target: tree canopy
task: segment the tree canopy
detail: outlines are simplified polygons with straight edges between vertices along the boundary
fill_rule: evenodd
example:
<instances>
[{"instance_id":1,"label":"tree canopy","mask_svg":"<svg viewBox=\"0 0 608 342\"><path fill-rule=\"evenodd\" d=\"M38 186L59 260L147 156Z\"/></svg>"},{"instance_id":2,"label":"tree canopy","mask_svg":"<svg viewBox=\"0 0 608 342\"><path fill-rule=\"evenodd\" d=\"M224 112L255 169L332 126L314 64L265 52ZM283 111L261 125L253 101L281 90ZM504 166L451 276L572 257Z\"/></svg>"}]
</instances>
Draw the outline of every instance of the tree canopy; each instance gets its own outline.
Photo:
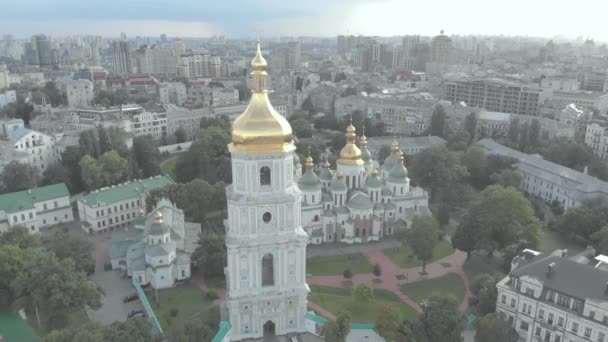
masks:
<instances>
[{"instance_id":1,"label":"tree canopy","mask_svg":"<svg viewBox=\"0 0 608 342\"><path fill-rule=\"evenodd\" d=\"M37 184L39 176L39 171L34 166L16 161L12 161L5 165L0 175L0 179L2 183L2 192L14 192L34 188Z\"/></svg>"},{"instance_id":2,"label":"tree canopy","mask_svg":"<svg viewBox=\"0 0 608 342\"><path fill-rule=\"evenodd\" d=\"M437 236L438 230L438 223L433 217L421 216L415 216L412 222L411 228L406 235L406 241L418 259L422 261L422 271L425 272L427 262L433 258L433 247L437 244L438 240Z\"/></svg>"}]
</instances>

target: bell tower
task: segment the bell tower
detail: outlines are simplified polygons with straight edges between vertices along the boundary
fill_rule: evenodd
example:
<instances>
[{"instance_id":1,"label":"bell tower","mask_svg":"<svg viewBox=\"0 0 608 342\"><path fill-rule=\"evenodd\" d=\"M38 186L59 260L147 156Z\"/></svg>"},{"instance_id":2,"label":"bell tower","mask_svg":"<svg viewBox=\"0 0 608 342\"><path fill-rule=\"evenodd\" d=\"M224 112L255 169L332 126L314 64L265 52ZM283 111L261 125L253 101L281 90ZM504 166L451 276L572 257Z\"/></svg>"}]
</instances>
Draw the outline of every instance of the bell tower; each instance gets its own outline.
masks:
<instances>
[{"instance_id":1,"label":"bell tower","mask_svg":"<svg viewBox=\"0 0 608 342\"><path fill-rule=\"evenodd\" d=\"M227 266L225 270L227 281L227 300L230 322L232 326L231 341L239 341L245 339L305 332L305 318L309 288L305 278L307 233L301 227L301 193L294 178L294 168L295 148L291 126L271 105L267 95L267 82L266 61L263 56L258 42L256 54L252 62L252 96L248 107L234 122L232 132L232 143L228 146L231 153L233 184L226 187L228 215L225 225L226 230Z\"/></svg>"}]
</instances>

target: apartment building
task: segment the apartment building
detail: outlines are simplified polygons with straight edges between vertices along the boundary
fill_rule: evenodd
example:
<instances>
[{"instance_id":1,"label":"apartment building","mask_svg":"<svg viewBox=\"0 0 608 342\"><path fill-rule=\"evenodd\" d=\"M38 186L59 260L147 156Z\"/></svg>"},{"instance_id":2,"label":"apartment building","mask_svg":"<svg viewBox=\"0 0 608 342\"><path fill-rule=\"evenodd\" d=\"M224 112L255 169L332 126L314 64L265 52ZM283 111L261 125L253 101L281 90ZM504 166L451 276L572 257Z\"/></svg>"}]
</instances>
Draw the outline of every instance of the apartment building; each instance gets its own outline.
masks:
<instances>
[{"instance_id":1,"label":"apartment building","mask_svg":"<svg viewBox=\"0 0 608 342\"><path fill-rule=\"evenodd\" d=\"M608 122L604 121L597 120L587 124L585 134L585 144L590 147L595 155L604 160L608 160Z\"/></svg>"},{"instance_id":2,"label":"apartment building","mask_svg":"<svg viewBox=\"0 0 608 342\"><path fill-rule=\"evenodd\" d=\"M511 323L519 335L521 342L607 342L608 327L608 272L601 267L583 264L567 258L567 253L563 252L556 255L545 256L535 251L526 250L515 259L511 272L496 285L498 293L496 311L499 316Z\"/></svg>"},{"instance_id":3,"label":"apartment building","mask_svg":"<svg viewBox=\"0 0 608 342\"><path fill-rule=\"evenodd\" d=\"M562 108L574 103L578 108L589 109L594 108L599 110L601 114L608 112L608 93L588 91L553 91L547 98L555 108Z\"/></svg>"},{"instance_id":4,"label":"apartment building","mask_svg":"<svg viewBox=\"0 0 608 342\"><path fill-rule=\"evenodd\" d=\"M192 55L187 55L179 57L178 75L189 79L193 79L203 77L208 77L217 78L221 77L221 66L222 62L220 57L203 54L196 54Z\"/></svg>"},{"instance_id":5,"label":"apartment building","mask_svg":"<svg viewBox=\"0 0 608 342\"><path fill-rule=\"evenodd\" d=\"M497 143L493 140L489 139L483 139L476 143L486 149L489 153L514 158L517 162L517 170L522 174L523 178L520 187L521 190L542 198L545 202L550 203L557 200L564 209L572 207L579 206L583 201L597 197L608 198L608 183L582 172L577 171L546 160L540 156L526 154Z\"/></svg>"},{"instance_id":6,"label":"apartment building","mask_svg":"<svg viewBox=\"0 0 608 342\"><path fill-rule=\"evenodd\" d=\"M145 206L145 201L148 193L153 190L162 188L167 185L175 183L169 176L155 176L147 179L132 181L98 189L79 199L77 203L81 226L84 231L92 233L129 227L140 214Z\"/></svg>"},{"instance_id":7,"label":"apartment building","mask_svg":"<svg viewBox=\"0 0 608 342\"><path fill-rule=\"evenodd\" d=\"M66 85L66 91L67 95L68 105L72 107L88 107L93 100L94 96L93 85L91 81L84 79L79 79L77 80L69 81Z\"/></svg>"},{"instance_id":8,"label":"apartment building","mask_svg":"<svg viewBox=\"0 0 608 342\"><path fill-rule=\"evenodd\" d=\"M10 120L2 123L2 131L6 134L1 134L4 140L0 140L0 148L3 157L0 161L0 169L10 162L15 161L28 164L36 169L42 174L48 167L48 166L60 161L61 155L56 143L56 138L52 136L33 130L24 127L22 120Z\"/></svg>"},{"instance_id":9,"label":"apartment building","mask_svg":"<svg viewBox=\"0 0 608 342\"><path fill-rule=\"evenodd\" d=\"M18 226L24 226L28 228L31 234L38 233L40 228L66 222L73 222L74 220L70 203L70 195L66 186L62 183L11 193L8 193L0 195L0 233L8 231L11 227Z\"/></svg>"},{"instance_id":10,"label":"apartment building","mask_svg":"<svg viewBox=\"0 0 608 342\"><path fill-rule=\"evenodd\" d=\"M530 115L537 115L539 107L540 96L542 91L537 87L517 83L495 78L457 77L451 77L442 82L442 90L444 99L453 103L465 102L470 107L475 107L484 108L489 111L496 112Z\"/></svg>"},{"instance_id":11,"label":"apartment building","mask_svg":"<svg viewBox=\"0 0 608 342\"><path fill-rule=\"evenodd\" d=\"M165 136L167 136L167 112L148 112L144 111L144 112L132 115L131 119L131 123L132 129L134 136L138 136L149 135L156 139L160 139Z\"/></svg>"}]
</instances>

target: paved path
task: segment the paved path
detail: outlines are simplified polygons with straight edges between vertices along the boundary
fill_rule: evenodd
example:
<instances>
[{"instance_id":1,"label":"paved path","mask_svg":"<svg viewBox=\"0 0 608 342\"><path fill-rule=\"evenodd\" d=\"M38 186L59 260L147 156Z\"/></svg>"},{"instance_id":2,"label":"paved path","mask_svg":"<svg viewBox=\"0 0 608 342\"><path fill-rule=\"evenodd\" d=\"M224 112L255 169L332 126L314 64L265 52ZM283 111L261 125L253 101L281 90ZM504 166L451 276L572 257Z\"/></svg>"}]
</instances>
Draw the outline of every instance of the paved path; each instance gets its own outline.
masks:
<instances>
[{"instance_id":1,"label":"paved path","mask_svg":"<svg viewBox=\"0 0 608 342\"><path fill-rule=\"evenodd\" d=\"M370 273L360 274L354 275L352 279L353 284L365 284L373 288L377 288L387 290L395 294L404 302L420 312L422 311L418 303L400 291L402 285L439 277L449 273L454 273L458 274L463 278L465 289L465 295L463 300L459 307L462 312L468 310L469 296L469 282L462 268L466 258L466 253L457 250L452 255L445 257L427 265L426 270L427 274L423 275L420 274L422 267L420 266L407 269L402 269L395 264L380 250L372 250L364 253L368 258L371 264L379 264L382 271L381 279L382 283L378 284L374 283L372 279L379 278ZM307 279L308 284L335 287L342 287L342 282L346 279L341 275L333 275L331 276L309 276ZM401 280L397 279L397 275L406 275L406 279ZM445 267L446 263L451 266Z\"/></svg>"},{"instance_id":2,"label":"paved path","mask_svg":"<svg viewBox=\"0 0 608 342\"><path fill-rule=\"evenodd\" d=\"M336 316L332 313L326 310L320 306L313 302L309 301L308 302L308 307L317 313L332 320L336 320Z\"/></svg>"}]
</instances>

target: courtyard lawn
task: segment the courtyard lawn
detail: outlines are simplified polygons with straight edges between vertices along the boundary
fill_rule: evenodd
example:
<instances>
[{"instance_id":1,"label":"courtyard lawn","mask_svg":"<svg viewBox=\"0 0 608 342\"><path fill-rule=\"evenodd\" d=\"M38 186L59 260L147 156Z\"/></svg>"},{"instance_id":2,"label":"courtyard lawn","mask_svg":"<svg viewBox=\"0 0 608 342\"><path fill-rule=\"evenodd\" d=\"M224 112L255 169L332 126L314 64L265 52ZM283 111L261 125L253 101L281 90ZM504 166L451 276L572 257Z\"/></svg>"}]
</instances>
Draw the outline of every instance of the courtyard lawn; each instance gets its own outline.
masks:
<instances>
[{"instance_id":1,"label":"courtyard lawn","mask_svg":"<svg viewBox=\"0 0 608 342\"><path fill-rule=\"evenodd\" d=\"M546 254L550 254L557 249L568 249L568 254L573 255L577 254L585 250L585 246L579 243L572 238L570 238L558 232L554 231L550 229L544 229L543 234L539 243L538 250Z\"/></svg>"},{"instance_id":2,"label":"courtyard lawn","mask_svg":"<svg viewBox=\"0 0 608 342\"><path fill-rule=\"evenodd\" d=\"M208 288L215 290L224 290L226 287L226 278L223 276L217 276L219 277L205 278L205 282Z\"/></svg>"},{"instance_id":3,"label":"courtyard lawn","mask_svg":"<svg viewBox=\"0 0 608 342\"><path fill-rule=\"evenodd\" d=\"M464 282L461 276L455 273L449 273L440 277L408 284L401 286L401 292L402 292L420 304L425 299L435 294L454 296L458 303L461 303L464 298L465 290Z\"/></svg>"},{"instance_id":4,"label":"courtyard lawn","mask_svg":"<svg viewBox=\"0 0 608 342\"><path fill-rule=\"evenodd\" d=\"M0 335L8 342L16 341L21 342L37 342L42 340L36 335L36 332L17 314L12 312L2 311L0 314Z\"/></svg>"},{"instance_id":5,"label":"courtyard lawn","mask_svg":"<svg viewBox=\"0 0 608 342\"><path fill-rule=\"evenodd\" d=\"M219 309L217 305L214 305L213 300L207 298L203 292L193 284L185 283L172 288L158 291L158 305L156 303L154 290L145 291L147 296L152 305L153 309L164 330L174 324L181 324L193 319L202 319L216 326L219 321ZM172 310L175 314L176 309L176 314L172 316Z\"/></svg>"},{"instance_id":6,"label":"courtyard lawn","mask_svg":"<svg viewBox=\"0 0 608 342\"><path fill-rule=\"evenodd\" d=\"M175 179L175 171L177 159L179 157L175 156L162 162L160 166L163 174L168 175L172 178Z\"/></svg>"},{"instance_id":7,"label":"courtyard lawn","mask_svg":"<svg viewBox=\"0 0 608 342\"><path fill-rule=\"evenodd\" d=\"M329 311L335 314L344 310L351 312L352 316L352 323L371 323L375 322L376 313L380 305L385 304L391 304L397 306L402 315L401 319L413 319L417 317L417 312L411 307L404 303L395 295L389 291L378 289L374 289L374 302L370 303L360 303L352 301L350 289L328 287L322 286L312 285L309 300Z\"/></svg>"},{"instance_id":8,"label":"courtyard lawn","mask_svg":"<svg viewBox=\"0 0 608 342\"><path fill-rule=\"evenodd\" d=\"M345 269L350 268L353 274L366 273L370 273L374 270L372 266L364 255L356 253L358 254L313 257L307 259L307 273L314 275L342 275Z\"/></svg>"},{"instance_id":9,"label":"courtyard lawn","mask_svg":"<svg viewBox=\"0 0 608 342\"><path fill-rule=\"evenodd\" d=\"M389 258L397 265L402 268L408 268L421 266L422 262L415 257L410 247L406 243L401 247L393 248L385 250L384 254ZM433 257L427 264L450 255L454 253L454 249L449 241L443 240L438 242L433 249Z\"/></svg>"}]
</instances>

